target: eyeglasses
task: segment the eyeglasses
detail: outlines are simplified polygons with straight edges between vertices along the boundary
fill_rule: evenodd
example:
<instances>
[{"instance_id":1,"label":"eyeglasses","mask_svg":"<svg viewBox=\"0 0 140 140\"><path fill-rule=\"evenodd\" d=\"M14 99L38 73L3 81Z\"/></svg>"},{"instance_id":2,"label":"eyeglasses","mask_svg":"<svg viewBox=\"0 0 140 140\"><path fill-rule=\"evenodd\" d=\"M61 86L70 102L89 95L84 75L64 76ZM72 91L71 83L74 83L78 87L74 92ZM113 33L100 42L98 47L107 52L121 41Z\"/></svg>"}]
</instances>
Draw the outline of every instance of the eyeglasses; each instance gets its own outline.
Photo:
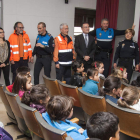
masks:
<instances>
[{"instance_id":1,"label":"eyeglasses","mask_svg":"<svg viewBox=\"0 0 140 140\"><path fill-rule=\"evenodd\" d=\"M0 34L4 33L5 32L0 32Z\"/></svg>"},{"instance_id":2,"label":"eyeglasses","mask_svg":"<svg viewBox=\"0 0 140 140\"><path fill-rule=\"evenodd\" d=\"M24 27L23 27L19 27L17 28L24 29Z\"/></svg>"}]
</instances>

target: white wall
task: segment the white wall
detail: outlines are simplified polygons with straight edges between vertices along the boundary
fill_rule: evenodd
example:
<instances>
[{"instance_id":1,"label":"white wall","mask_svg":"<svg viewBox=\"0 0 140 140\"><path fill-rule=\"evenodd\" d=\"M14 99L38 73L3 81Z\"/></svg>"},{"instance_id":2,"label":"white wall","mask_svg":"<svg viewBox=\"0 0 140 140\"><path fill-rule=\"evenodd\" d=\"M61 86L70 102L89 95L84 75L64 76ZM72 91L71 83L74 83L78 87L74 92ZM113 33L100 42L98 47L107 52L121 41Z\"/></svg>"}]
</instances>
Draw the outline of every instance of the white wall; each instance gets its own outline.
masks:
<instances>
[{"instance_id":1,"label":"white wall","mask_svg":"<svg viewBox=\"0 0 140 140\"><path fill-rule=\"evenodd\" d=\"M135 30L135 34L134 38L137 42L138 40L138 36L139 28L140 14L140 7L139 9L140 4L140 0L136 0L135 9L135 13L134 24L136 25Z\"/></svg>"},{"instance_id":2,"label":"white wall","mask_svg":"<svg viewBox=\"0 0 140 140\"><path fill-rule=\"evenodd\" d=\"M7 40L12 32L13 34L13 27L15 23L15 22L19 21L23 22L26 31L30 38L32 46L33 49L34 47L35 41L37 34L37 24L41 21L46 23L47 28L48 32L52 34L55 38L59 33L59 25L64 22L68 24L69 26L69 35L73 37L74 33L74 21L75 7L78 7L92 9L96 9L96 0L69 0L69 4L65 4L63 0L3 0L3 27L5 31L5 36ZM52 65L52 72L51 74L52 78L55 78L55 73L54 62ZM31 72L32 76L33 74L34 64L30 64ZM40 75L40 83L44 82L42 81L43 70ZM4 83L3 78L0 78L0 83ZM33 77L32 80L33 82Z\"/></svg>"}]
</instances>

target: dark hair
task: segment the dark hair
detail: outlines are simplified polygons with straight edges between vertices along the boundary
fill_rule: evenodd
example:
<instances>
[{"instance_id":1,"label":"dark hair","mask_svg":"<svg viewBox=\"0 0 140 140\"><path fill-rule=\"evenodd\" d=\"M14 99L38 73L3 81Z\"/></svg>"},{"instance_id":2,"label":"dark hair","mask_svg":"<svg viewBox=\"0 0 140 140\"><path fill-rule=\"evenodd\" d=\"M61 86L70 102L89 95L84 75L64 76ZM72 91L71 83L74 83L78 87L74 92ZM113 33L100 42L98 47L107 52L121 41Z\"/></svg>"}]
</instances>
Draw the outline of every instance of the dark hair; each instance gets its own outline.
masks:
<instances>
[{"instance_id":1,"label":"dark hair","mask_svg":"<svg viewBox=\"0 0 140 140\"><path fill-rule=\"evenodd\" d=\"M22 24L24 23L17 21L19 22L16 22L14 26L14 30L16 30L16 28L20 22Z\"/></svg>"},{"instance_id":2,"label":"dark hair","mask_svg":"<svg viewBox=\"0 0 140 140\"><path fill-rule=\"evenodd\" d=\"M102 64L104 63L100 61L96 61L91 64L93 68L98 68L99 69L101 64Z\"/></svg>"},{"instance_id":3,"label":"dark hair","mask_svg":"<svg viewBox=\"0 0 140 140\"><path fill-rule=\"evenodd\" d=\"M99 71L93 68L89 68L87 71L87 76L84 76L83 79L83 86L87 80L88 80L90 76L95 76L96 72L97 74L98 72Z\"/></svg>"},{"instance_id":4,"label":"dark hair","mask_svg":"<svg viewBox=\"0 0 140 140\"><path fill-rule=\"evenodd\" d=\"M112 91L114 88L117 89L121 87L121 82L120 78L112 76L110 76L105 80L104 84L104 88L102 88L99 90L99 94L100 96L104 96L107 94L105 93L112 94Z\"/></svg>"},{"instance_id":5,"label":"dark hair","mask_svg":"<svg viewBox=\"0 0 140 140\"><path fill-rule=\"evenodd\" d=\"M131 104L132 106L135 100L139 101L139 90L135 87L131 87L133 86L129 87L125 87L122 92L122 97L120 97L120 98L117 103L119 104L117 105L125 108L129 108L132 109L130 106Z\"/></svg>"},{"instance_id":6,"label":"dark hair","mask_svg":"<svg viewBox=\"0 0 140 140\"><path fill-rule=\"evenodd\" d=\"M76 61L75 60L72 64L72 68L74 72L77 72L77 68L80 68L82 66L83 62L80 60Z\"/></svg>"},{"instance_id":7,"label":"dark hair","mask_svg":"<svg viewBox=\"0 0 140 140\"><path fill-rule=\"evenodd\" d=\"M62 95L57 95L59 96L55 96L51 97L48 103L47 107L47 111L49 115L51 120L54 121L58 121L67 119L70 114L73 107L73 105L74 99L71 97L66 96Z\"/></svg>"},{"instance_id":8,"label":"dark hair","mask_svg":"<svg viewBox=\"0 0 140 140\"><path fill-rule=\"evenodd\" d=\"M93 114L88 120L86 126L87 130L87 134L89 138L98 138L102 140L109 140L110 137L115 137L115 135L118 130L119 119L115 114L108 112L100 112Z\"/></svg>"},{"instance_id":9,"label":"dark hair","mask_svg":"<svg viewBox=\"0 0 140 140\"><path fill-rule=\"evenodd\" d=\"M138 87L140 87L140 74L135 81L134 79L131 83L131 85Z\"/></svg>"},{"instance_id":10,"label":"dark hair","mask_svg":"<svg viewBox=\"0 0 140 140\"><path fill-rule=\"evenodd\" d=\"M83 24L88 24L89 26L89 23L88 22L84 22L81 24L81 28L83 28Z\"/></svg>"},{"instance_id":11,"label":"dark hair","mask_svg":"<svg viewBox=\"0 0 140 140\"><path fill-rule=\"evenodd\" d=\"M19 89L20 90L26 91L27 90L26 87L26 82L29 80L27 79L31 77L31 75L26 73L27 74L20 72L22 73L18 73L15 79L12 91L13 93L18 94L19 93Z\"/></svg>"},{"instance_id":12,"label":"dark hair","mask_svg":"<svg viewBox=\"0 0 140 140\"><path fill-rule=\"evenodd\" d=\"M3 28L0 27L1 31L2 29L4 33L4 31ZM3 38L3 41L5 41L5 35Z\"/></svg>"},{"instance_id":13,"label":"dark hair","mask_svg":"<svg viewBox=\"0 0 140 140\"><path fill-rule=\"evenodd\" d=\"M26 66L20 66L22 67L18 67L16 70L16 74L21 73L25 73L26 75L29 71L30 73L30 68Z\"/></svg>"},{"instance_id":14,"label":"dark hair","mask_svg":"<svg viewBox=\"0 0 140 140\"><path fill-rule=\"evenodd\" d=\"M44 105L46 106L46 98L49 97L49 92L47 88L43 85L40 84L38 85L33 86L31 90L30 89L30 94L27 90L23 95L23 96L21 100L21 102L29 106L29 105L33 103L34 104L40 104L40 100L42 100Z\"/></svg>"},{"instance_id":15,"label":"dark hair","mask_svg":"<svg viewBox=\"0 0 140 140\"><path fill-rule=\"evenodd\" d=\"M43 27L46 27L46 24L43 22L39 22L38 25L42 24Z\"/></svg>"}]
</instances>

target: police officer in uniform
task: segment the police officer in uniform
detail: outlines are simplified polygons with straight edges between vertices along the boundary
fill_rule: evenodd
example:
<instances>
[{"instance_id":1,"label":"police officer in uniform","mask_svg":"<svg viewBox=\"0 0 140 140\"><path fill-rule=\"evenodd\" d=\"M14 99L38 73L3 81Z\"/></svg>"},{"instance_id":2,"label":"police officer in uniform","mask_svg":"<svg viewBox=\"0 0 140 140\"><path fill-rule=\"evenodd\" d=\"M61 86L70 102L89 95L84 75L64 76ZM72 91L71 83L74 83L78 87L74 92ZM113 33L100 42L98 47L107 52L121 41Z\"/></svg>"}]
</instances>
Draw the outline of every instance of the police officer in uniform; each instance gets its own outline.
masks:
<instances>
[{"instance_id":1,"label":"police officer in uniform","mask_svg":"<svg viewBox=\"0 0 140 140\"><path fill-rule=\"evenodd\" d=\"M54 39L46 30L46 24L44 22L40 22L37 27L38 29L38 33L39 33L37 37L36 42L33 53L33 57L36 53L36 60L34 70L34 85L39 84L39 75L42 68L43 66L44 68L44 72L47 77L50 77L51 68L52 56L54 49Z\"/></svg>"},{"instance_id":2,"label":"police officer in uniform","mask_svg":"<svg viewBox=\"0 0 140 140\"><path fill-rule=\"evenodd\" d=\"M117 65L116 62L119 57L118 66L122 66L126 68L127 70L128 75L127 76L128 81L130 81L132 75L133 69L133 60L135 60L135 71L138 71L139 69L139 48L137 43L132 40L133 35L134 37L135 31L132 29L127 29L125 32L125 40L124 40L120 42L119 43L119 44L116 50L114 60L114 69Z\"/></svg>"},{"instance_id":3,"label":"police officer in uniform","mask_svg":"<svg viewBox=\"0 0 140 140\"><path fill-rule=\"evenodd\" d=\"M102 19L101 24L101 28L98 28L90 32L89 34L93 36L96 36L97 40L97 46L95 54L95 61L99 61L103 62L105 70L104 70L103 74L106 78L108 76L110 64L110 55L112 52L112 41L114 37L119 35L123 35L125 34L125 30L116 30L112 28L108 28L109 24L109 23L108 19L104 18L106 19ZM133 24L132 28L134 29L135 26Z\"/></svg>"}]
</instances>

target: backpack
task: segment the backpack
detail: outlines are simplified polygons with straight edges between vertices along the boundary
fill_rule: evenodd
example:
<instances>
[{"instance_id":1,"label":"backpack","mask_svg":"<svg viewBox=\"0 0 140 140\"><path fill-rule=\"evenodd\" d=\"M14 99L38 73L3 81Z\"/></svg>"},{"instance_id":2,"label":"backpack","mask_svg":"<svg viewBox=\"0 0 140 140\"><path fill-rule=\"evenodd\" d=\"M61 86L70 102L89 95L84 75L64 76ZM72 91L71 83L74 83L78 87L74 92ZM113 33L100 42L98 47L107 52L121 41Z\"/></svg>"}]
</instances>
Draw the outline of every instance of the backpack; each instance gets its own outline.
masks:
<instances>
[{"instance_id":1,"label":"backpack","mask_svg":"<svg viewBox=\"0 0 140 140\"><path fill-rule=\"evenodd\" d=\"M13 140L12 136L5 130L4 129L0 127L0 140Z\"/></svg>"}]
</instances>

